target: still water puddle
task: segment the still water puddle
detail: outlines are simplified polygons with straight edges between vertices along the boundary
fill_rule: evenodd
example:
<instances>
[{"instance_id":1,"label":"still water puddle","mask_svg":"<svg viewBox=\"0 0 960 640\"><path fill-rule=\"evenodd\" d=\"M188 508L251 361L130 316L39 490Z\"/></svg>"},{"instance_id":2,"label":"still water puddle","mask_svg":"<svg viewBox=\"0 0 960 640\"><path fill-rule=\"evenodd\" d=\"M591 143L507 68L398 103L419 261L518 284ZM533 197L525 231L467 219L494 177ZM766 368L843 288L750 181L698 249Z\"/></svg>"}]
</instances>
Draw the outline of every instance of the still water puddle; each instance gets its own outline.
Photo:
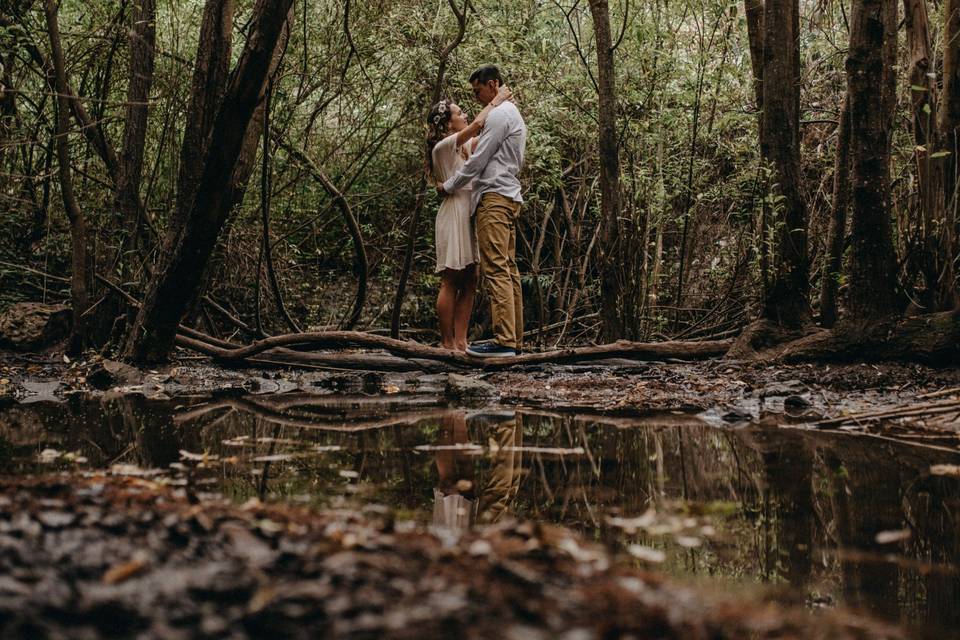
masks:
<instances>
[{"instance_id":1,"label":"still water puddle","mask_svg":"<svg viewBox=\"0 0 960 640\"><path fill-rule=\"evenodd\" d=\"M691 415L667 413L629 419L570 415L507 407L457 408L429 395L326 395L288 393L146 400L141 396L70 397L67 402L22 404L0 411L0 474L104 470L168 481L195 495L222 494L241 502L251 498L305 503L327 508L394 509L400 517L436 526L446 533L511 516L563 525L608 544L636 562L680 576L740 583L786 584L812 607L845 604L929 629L957 629L960 612L960 478L930 474L931 465L960 463L960 455L898 443L788 429L718 428Z\"/></svg>"}]
</instances>

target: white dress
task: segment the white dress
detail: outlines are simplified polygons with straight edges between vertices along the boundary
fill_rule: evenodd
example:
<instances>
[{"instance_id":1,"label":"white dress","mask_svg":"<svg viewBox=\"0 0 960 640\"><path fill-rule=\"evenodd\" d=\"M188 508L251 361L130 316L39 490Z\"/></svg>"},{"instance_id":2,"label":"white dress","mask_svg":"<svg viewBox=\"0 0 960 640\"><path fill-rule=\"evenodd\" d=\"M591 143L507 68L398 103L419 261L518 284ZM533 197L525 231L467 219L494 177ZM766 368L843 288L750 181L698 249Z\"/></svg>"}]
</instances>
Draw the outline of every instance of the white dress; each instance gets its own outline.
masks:
<instances>
[{"instance_id":1,"label":"white dress","mask_svg":"<svg viewBox=\"0 0 960 640\"><path fill-rule=\"evenodd\" d=\"M469 185L444 198L437 213L435 231L437 262L436 272L440 272L446 269L461 270L477 262L479 253L472 221L472 192ZM456 146L456 133L448 136L435 145L432 154L434 178L441 184L456 173L463 165L465 161L463 149Z\"/></svg>"}]
</instances>

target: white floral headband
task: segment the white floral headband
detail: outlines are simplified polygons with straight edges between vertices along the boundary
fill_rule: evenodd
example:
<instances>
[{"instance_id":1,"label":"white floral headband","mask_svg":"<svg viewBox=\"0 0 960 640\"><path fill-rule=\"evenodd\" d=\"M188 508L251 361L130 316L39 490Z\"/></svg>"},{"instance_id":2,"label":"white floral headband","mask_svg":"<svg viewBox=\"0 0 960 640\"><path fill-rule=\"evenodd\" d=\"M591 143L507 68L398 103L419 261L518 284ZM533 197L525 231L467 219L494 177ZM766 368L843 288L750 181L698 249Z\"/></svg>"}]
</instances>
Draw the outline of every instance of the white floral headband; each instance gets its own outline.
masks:
<instances>
[{"instance_id":1,"label":"white floral headband","mask_svg":"<svg viewBox=\"0 0 960 640\"><path fill-rule=\"evenodd\" d=\"M433 118L433 125L438 126L446 114L448 109L447 100L443 100L438 103L437 110L437 114Z\"/></svg>"}]
</instances>

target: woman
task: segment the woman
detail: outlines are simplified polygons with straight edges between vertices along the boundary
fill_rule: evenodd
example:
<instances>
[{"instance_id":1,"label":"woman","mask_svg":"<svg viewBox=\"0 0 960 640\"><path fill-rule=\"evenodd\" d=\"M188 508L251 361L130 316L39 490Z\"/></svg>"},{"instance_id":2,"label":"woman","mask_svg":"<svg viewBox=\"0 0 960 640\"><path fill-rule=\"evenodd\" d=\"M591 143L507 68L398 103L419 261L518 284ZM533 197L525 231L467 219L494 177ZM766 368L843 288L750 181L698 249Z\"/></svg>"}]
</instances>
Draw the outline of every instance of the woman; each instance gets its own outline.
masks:
<instances>
[{"instance_id":1,"label":"woman","mask_svg":"<svg viewBox=\"0 0 960 640\"><path fill-rule=\"evenodd\" d=\"M478 252L472 221L472 195L469 189L463 189L443 200L437 213L435 232L437 259L436 271L441 274L441 284L437 302L442 348L465 351L467 343L467 330L477 284L477 270ZM503 85L495 99L480 112L469 126L465 114L456 103L443 99L431 108L428 117L427 159L431 178L439 185L458 171L476 145L476 138L491 110L512 96L509 88Z\"/></svg>"}]
</instances>

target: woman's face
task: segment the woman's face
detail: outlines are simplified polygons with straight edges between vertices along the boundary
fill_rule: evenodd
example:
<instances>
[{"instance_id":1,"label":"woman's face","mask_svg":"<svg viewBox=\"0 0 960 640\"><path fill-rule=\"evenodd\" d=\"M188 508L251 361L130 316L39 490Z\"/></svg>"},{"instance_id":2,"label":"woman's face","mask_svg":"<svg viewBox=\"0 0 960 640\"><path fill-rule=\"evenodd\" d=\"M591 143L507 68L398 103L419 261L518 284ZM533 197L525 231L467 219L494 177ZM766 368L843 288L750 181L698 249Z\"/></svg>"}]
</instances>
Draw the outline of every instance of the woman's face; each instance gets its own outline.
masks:
<instances>
[{"instance_id":1,"label":"woman's face","mask_svg":"<svg viewBox=\"0 0 960 640\"><path fill-rule=\"evenodd\" d=\"M466 115L460 107L454 103L450 104L451 117L448 126L451 131L460 131L464 129L468 126Z\"/></svg>"}]
</instances>

